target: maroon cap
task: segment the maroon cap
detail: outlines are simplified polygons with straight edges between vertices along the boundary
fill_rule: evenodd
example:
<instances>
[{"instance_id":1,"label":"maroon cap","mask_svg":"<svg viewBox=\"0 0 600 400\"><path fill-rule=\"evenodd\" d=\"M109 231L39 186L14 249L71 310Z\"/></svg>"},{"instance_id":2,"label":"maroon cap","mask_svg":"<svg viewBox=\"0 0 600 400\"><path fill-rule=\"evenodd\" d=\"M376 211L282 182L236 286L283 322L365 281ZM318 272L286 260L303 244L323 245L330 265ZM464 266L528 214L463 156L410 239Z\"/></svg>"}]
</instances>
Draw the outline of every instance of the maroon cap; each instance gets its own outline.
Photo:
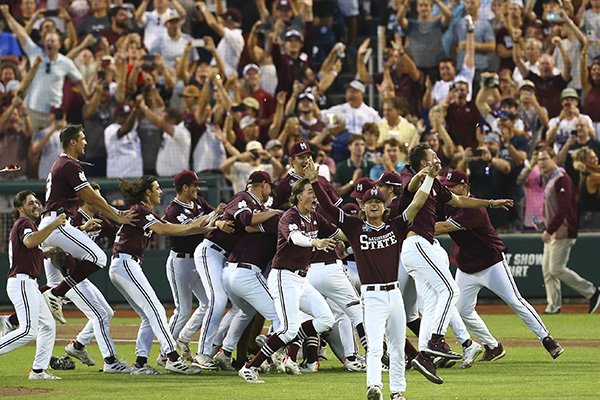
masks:
<instances>
[{"instance_id":1,"label":"maroon cap","mask_svg":"<svg viewBox=\"0 0 600 400\"><path fill-rule=\"evenodd\" d=\"M446 175L446 179L442 184L446 186L454 186L460 184L467 184L469 183L469 179L466 173L460 170L453 170Z\"/></svg>"},{"instance_id":2,"label":"maroon cap","mask_svg":"<svg viewBox=\"0 0 600 400\"><path fill-rule=\"evenodd\" d=\"M311 150L310 145L306 142L296 142L290 147L289 152L289 156L292 157L296 157L304 154L311 153L312 153Z\"/></svg>"},{"instance_id":3,"label":"maroon cap","mask_svg":"<svg viewBox=\"0 0 600 400\"><path fill-rule=\"evenodd\" d=\"M114 112L114 116L116 117L128 114L132 112L132 111L131 107L127 104L121 104L117 106Z\"/></svg>"},{"instance_id":4,"label":"maroon cap","mask_svg":"<svg viewBox=\"0 0 600 400\"><path fill-rule=\"evenodd\" d=\"M288 0L280 0L277 4L276 9L279 10L292 10L291 4L290 4Z\"/></svg>"},{"instance_id":5,"label":"maroon cap","mask_svg":"<svg viewBox=\"0 0 600 400\"><path fill-rule=\"evenodd\" d=\"M349 204L345 204L342 206L342 210L346 213L350 215L354 215L358 213L360 211L360 207L357 204L353 203L347 203Z\"/></svg>"},{"instance_id":6,"label":"maroon cap","mask_svg":"<svg viewBox=\"0 0 600 400\"><path fill-rule=\"evenodd\" d=\"M365 192L370 189L373 188L375 182L371 179L367 177L362 177L355 182L355 186L354 191L349 195L353 198L355 198L362 199Z\"/></svg>"},{"instance_id":7,"label":"maroon cap","mask_svg":"<svg viewBox=\"0 0 600 400\"><path fill-rule=\"evenodd\" d=\"M365 192L362 198L363 202L365 202L370 199L375 198L385 203L385 198L383 194L383 192L376 188L371 188Z\"/></svg>"},{"instance_id":8,"label":"maroon cap","mask_svg":"<svg viewBox=\"0 0 600 400\"><path fill-rule=\"evenodd\" d=\"M176 175L174 178L174 186L181 187L185 184L189 185L196 184L206 183L205 181L199 180L195 172L188 170L184 170Z\"/></svg>"},{"instance_id":9,"label":"maroon cap","mask_svg":"<svg viewBox=\"0 0 600 400\"><path fill-rule=\"evenodd\" d=\"M272 185L273 185L270 175L267 172L258 170L260 171L254 171L250 176L247 181L246 185L248 185L256 183L266 182Z\"/></svg>"},{"instance_id":10,"label":"maroon cap","mask_svg":"<svg viewBox=\"0 0 600 400\"><path fill-rule=\"evenodd\" d=\"M374 185L380 185L397 186L401 186L402 184L400 175L398 173L391 171L387 171L389 172L385 172L380 176L379 180L374 183Z\"/></svg>"},{"instance_id":11,"label":"maroon cap","mask_svg":"<svg viewBox=\"0 0 600 400\"><path fill-rule=\"evenodd\" d=\"M225 20L233 21L234 22L238 24L240 24L242 20L242 16L239 10L238 10L234 8L228 8L226 12L221 15L221 17Z\"/></svg>"}]
</instances>

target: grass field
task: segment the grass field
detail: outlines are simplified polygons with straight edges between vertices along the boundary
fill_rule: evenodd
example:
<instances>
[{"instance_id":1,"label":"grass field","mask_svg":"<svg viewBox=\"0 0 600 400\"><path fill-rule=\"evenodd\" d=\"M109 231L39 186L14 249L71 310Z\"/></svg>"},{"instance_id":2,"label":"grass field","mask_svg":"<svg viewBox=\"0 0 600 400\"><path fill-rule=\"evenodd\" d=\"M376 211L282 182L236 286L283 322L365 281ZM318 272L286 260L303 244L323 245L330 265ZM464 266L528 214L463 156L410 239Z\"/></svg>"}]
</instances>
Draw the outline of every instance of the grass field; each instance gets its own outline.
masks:
<instances>
[{"instance_id":1,"label":"grass field","mask_svg":"<svg viewBox=\"0 0 600 400\"><path fill-rule=\"evenodd\" d=\"M482 315L492 332L504 345L508 355L494 363L476 363L471 369L461 370L456 368L440 370L439 374L446 380L443 385L432 385L414 370L407 373L408 390L404 394L408 400L427 399L600 399L600 315L570 314L543 316L544 320L552 334L566 349L558 359L553 360L518 317L512 315ZM79 400L88 399L242 399L246 400L265 399L279 400L366 399L365 374L345 373L329 351L330 360L322 362L319 373L294 376L263 373L264 385L248 385L233 372L206 373L199 376L184 376L169 374L162 376L121 376L100 374L101 366L87 367L76 361L77 366L74 371L58 371L61 381L28 381L27 376L36 348L31 345L0 357L0 397L12 398L59 399ZM134 345L117 342L118 354L131 363L134 359ZM131 326L131 337L138 329L130 325L139 322L129 318L115 318L111 324ZM94 343L87 348L91 356L98 362L102 360L97 347ZM54 355L64 355L64 341L57 343ZM158 352L158 345L154 345L150 360L153 365ZM384 374L384 399L389 393L386 374ZM455 350L460 350L455 340L450 337L449 342ZM84 320L69 320L69 324L83 324Z\"/></svg>"}]
</instances>

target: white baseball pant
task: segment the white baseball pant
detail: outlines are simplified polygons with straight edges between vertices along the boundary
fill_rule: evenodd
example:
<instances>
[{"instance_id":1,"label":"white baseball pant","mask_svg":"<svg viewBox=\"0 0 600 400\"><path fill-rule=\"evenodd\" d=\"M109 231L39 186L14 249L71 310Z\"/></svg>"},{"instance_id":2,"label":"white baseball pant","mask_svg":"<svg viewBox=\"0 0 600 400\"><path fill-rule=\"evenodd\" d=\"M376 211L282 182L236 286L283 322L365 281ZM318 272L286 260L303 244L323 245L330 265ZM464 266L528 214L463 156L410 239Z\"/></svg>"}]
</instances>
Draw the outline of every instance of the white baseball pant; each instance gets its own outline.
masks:
<instances>
[{"instance_id":1,"label":"white baseball pant","mask_svg":"<svg viewBox=\"0 0 600 400\"><path fill-rule=\"evenodd\" d=\"M194 253L194 261L204 289L207 299L207 303L206 312L201 326L200 333L198 353L210 355L212 351L213 340L218 331L220 322L224 314L228 298L222 283L222 271L226 262L227 257L225 253L214 249L214 246L218 246L205 238L198 246Z\"/></svg>"},{"instance_id":2,"label":"white baseball pant","mask_svg":"<svg viewBox=\"0 0 600 400\"><path fill-rule=\"evenodd\" d=\"M412 322L419 318L418 296L414 280L407 272L400 259L398 270L398 277L399 287L403 297L407 323L408 322Z\"/></svg>"},{"instance_id":3,"label":"white baseball pant","mask_svg":"<svg viewBox=\"0 0 600 400\"><path fill-rule=\"evenodd\" d=\"M497 340L492 336L484 322L476 311L477 296L482 287L487 288L500 297L525 323L541 340L550 334L542 320L533 307L521 296L505 259L482 271L470 274L457 270L456 280L461 292L457 307L468 329L483 343L493 348L497 345Z\"/></svg>"},{"instance_id":4,"label":"white baseball pant","mask_svg":"<svg viewBox=\"0 0 600 400\"><path fill-rule=\"evenodd\" d=\"M95 337L102 355L105 358L118 355L113 340L110 335L109 321L114 317L114 312L106 300L103 295L95 285L87 279L85 279L69 290L65 295L88 318L88 322L75 339L84 346L90 344ZM59 284L64 278L62 274L52 263L49 259L45 259L44 266L48 285L53 287Z\"/></svg>"},{"instance_id":5,"label":"white baseball pant","mask_svg":"<svg viewBox=\"0 0 600 400\"><path fill-rule=\"evenodd\" d=\"M177 350L176 343L170 332L164 307L158 298L143 272L140 264L129 255L120 252L119 258L113 257L110 265L109 276L115 286L142 319L138 332L136 343L136 356L148 357L154 336L158 339L162 350L167 354Z\"/></svg>"},{"instance_id":6,"label":"white baseball pant","mask_svg":"<svg viewBox=\"0 0 600 400\"><path fill-rule=\"evenodd\" d=\"M425 349L432 334L445 335L449 323L452 311L458 301L459 290L448 268L448 256L437 240L432 244L421 236L415 235L405 239L402 247L401 260L408 274L412 276L415 281L419 295L423 301L423 314L419 338L419 350Z\"/></svg>"},{"instance_id":7,"label":"white baseball pant","mask_svg":"<svg viewBox=\"0 0 600 400\"><path fill-rule=\"evenodd\" d=\"M351 280L353 285L357 291L357 292L360 291L361 282L359 277L357 268L356 261L347 261L347 262L345 266L347 272Z\"/></svg>"},{"instance_id":8,"label":"white baseball pant","mask_svg":"<svg viewBox=\"0 0 600 400\"><path fill-rule=\"evenodd\" d=\"M390 358L390 369L389 373L390 389L392 393L402 392L406 391L405 365L406 317L403 304L402 294L397 286L392 290L388 291L379 290L380 288L394 283L380 285L363 285L361 288L364 325L368 344L366 361L367 367L367 387L376 386L383 389L382 376L382 363L384 335L387 341ZM371 287L376 290L367 290Z\"/></svg>"},{"instance_id":9,"label":"white baseball pant","mask_svg":"<svg viewBox=\"0 0 600 400\"><path fill-rule=\"evenodd\" d=\"M298 333L302 322L299 311L303 311L313 317L313 325L318 334L330 328L334 322L334 317L323 296L303 277L292 271L279 269L275 269L270 272L268 279L268 284L269 290L274 299L275 307L281 326L277 333L280 339L286 344L292 341Z\"/></svg>"},{"instance_id":10,"label":"white baseball pant","mask_svg":"<svg viewBox=\"0 0 600 400\"><path fill-rule=\"evenodd\" d=\"M19 327L0 338L0 355L8 353L29 343L36 337L36 353L32 369L47 369L51 358L56 336L56 324L48 306L43 296L39 290L37 281L26 274L17 274L7 280L7 294L13 305L19 321Z\"/></svg>"}]
</instances>

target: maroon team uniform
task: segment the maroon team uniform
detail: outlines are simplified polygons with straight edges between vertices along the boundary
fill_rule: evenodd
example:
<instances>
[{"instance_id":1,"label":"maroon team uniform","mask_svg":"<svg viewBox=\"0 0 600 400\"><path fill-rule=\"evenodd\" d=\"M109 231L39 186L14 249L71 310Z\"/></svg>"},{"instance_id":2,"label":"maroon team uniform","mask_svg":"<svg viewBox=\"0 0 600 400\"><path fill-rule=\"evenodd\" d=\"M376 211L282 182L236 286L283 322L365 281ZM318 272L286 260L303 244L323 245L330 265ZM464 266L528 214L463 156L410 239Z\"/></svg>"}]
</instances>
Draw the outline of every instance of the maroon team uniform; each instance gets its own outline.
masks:
<instances>
[{"instance_id":1,"label":"maroon team uniform","mask_svg":"<svg viewBox=\"0 0 600 400\"><path fill-rule=\"evenodd\" d=\"M288 208L288 203L292 190L293 185L299 180L303 179L303 177L299 176L292 169L285 176L280 179L277 183L276 195L273 202L273 208L286 209ZM335 205L341 204L342 200L333 187L326 178L319 176L318 179L319 182L332 200Z\"/></svg>"},{"instance_id":2,"label":"maroon team uniform","mask_svg":"<svg viewBox=\"0 0 600 400\"><path fill-rule=\"evenodd\" d=\"M23 242L32 234L38 231L37 227L33 221L26 217L20 217L15 222L9 236L9 254L10 268L7 275L9 278L13 277L17 274L25 274L29 276L33 279L40 279L42 275L43 263L44 258L42 250L38 247L28 249Z\"/></svg>"},{"instance_id":3,"label":"maroon team uniform","mask_svg":"<svg viewBox=\"0 0 600 400\"><path fill-rule=\"evenodd\" d=\"M45 206L46 212L55 211L62 207L69 217L73 218L79 209L80 199L77 192L89 184L82 168L79 162L67 155L63 153L58 158L53 165L47 178L46 189L46 201Z\"/></svg>"},{"instance_id":4,"label":"maroon team uniform","mask_svg":"<svg viewBox=\"0 0 600 400\"><path fill-rule=\"evenodd\" d=\"M210 213L215 209L204 199L199 197L191 202L193 204L187 204L182 202L176 198L170 203L165 212L164 220L170 223L183 225L188 223L197 218ZM170 236L171 244L170 249L174 252L181 255L181 259L186 255L193 255L195 248L205 239L203 234L187 236Z\"/></svg>"},{"instance_id":5,"label":"maroon team uniform","mask_svg":"<svg viewBox=\"0 0 600 400\"><path fill-rule=\"evenodd\" d=\"M117 233L113 247L113 254L116 259L122 254L130 255L132 258L140 263L143 261L144 253L146 249L153 232L148 228L152 225L159 222L163 222L158 215L143 203L139 203L131 207L132 212L137 213L137 221L131 223L134 225L122 225Z\"/></svg>"}]
</instances>

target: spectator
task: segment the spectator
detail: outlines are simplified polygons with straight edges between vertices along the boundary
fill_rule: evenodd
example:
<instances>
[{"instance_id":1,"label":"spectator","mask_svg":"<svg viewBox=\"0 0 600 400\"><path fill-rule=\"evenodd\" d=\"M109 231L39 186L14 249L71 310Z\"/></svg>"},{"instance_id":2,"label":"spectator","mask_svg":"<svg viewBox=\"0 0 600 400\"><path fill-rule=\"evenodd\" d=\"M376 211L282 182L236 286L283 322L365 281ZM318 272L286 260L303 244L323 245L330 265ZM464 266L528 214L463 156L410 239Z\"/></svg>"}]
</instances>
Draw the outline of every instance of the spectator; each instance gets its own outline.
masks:
<instances>
[{"instance_id":1,"label":"spectator","mask_svg":"<svg viewBox=\"0 0 600 400\"><path fill-rule=\"evenodd\" d=\"M590 37L592 32L594 33L596 38L600 37L600 3L598 0L586 1L588 0L582 2L577 14L576 20L580 22L580 27L583 32ZM590 55L590 60L600 56L600 49L597 45L593 45L588 48ZM582 63L582 70L586 67L591 65ZM591 8L586 9L585 4L590 4Z\"/></svg>"},{"instance_id":2,"label":"spectator","mask_svg":"<svg viewBox=\"0 0 600 400\"><path fill-rule=\"evenodd\" d=\"M0 158L5 165L17 165L21 166L21 170L13 172L9 174L4 174L0 179L15 179L24 178L28 171L28 153L30 140L32 135L31 126L25 105L20 97L14 96L8 108L4 111L0 117Z\"/></svg>"},{"instance_id":3,"label":"spectator","mask_svg":"<svg viewBox=\"0 0 600 400\"><path fill-rule=\"evenodd\" d=\"M175 9L169 9L163 17L165 26L167 30L166 35L162 35L156 38L150 49L150 54L160 54L164 59L166 67L171 69L174 73L175 69L175 59L183 54L188 42L192 40L192 36L182 33L180 29L181 18ZM192 61L199 61L199 54L195 51L189 52L189 59ZM215 47L211 37L209 40L213 47Z\"/></svg>"},{"instance_id":4,"label":"spectator","mask_svg":"<svg viewBox=\"0 0 600 400\"><path fill-rule=\"evenodd\" d=\"M59 35L55 32L48 32L43 38L44 48L38 47L29 36L23 27L19 25L9 12L7 5L1 5L0 9L9 25L30 61L30 66L32 66L37 55L41 55L43 59L43 66L37 70L25 100L32 123L32 129L36 132L47 127L50 122L49 113L52 106L61 106L63 98L63 87L65 78L68 77L79 89L84 98L88 98L87 87L80 72L72 61L58 52L61 44Z\"/></svg>"},{"instance_id":5,"label":"spectator","mask_svg":"<svg viewBox=\"0 0 600 400\"><path fill-rule=\"evenodd\" d=\"M532 81L535 85L535 93L541 105L545 107L548 111L549 117L554 118L560 113L561 107L559 97L560 93L567 85L571 77L571 60L560 38L554 37L551 42L560 49L564 61L564 65L561 74L555 76L553 71L555 66L554 61L551 56L546 54L541 56L539 62L539 74L532 71L526 66L521 57L521 49L518 43L513 47L515 64L525 79Z\"/></svg>"},{"instance_id":6,"label":"spectator","mask_svg":"<svg viewBox=\"0 0 600 400\"><path fill-rule=\"evenodd\" d=\"M554 33L561 39L563 46L566 50L571 62L571 81L569 82L567 87L573 88L579 91L582 89L581 82L581 67L580 63L581 59L581 50L587 39L571 18L567 14L563 8L560 12L562 18L565 22L561 25L555 27ZM552 54L556 67L560 70L563 66L563 62L562 53L555 48Z\"/></svg>"},{"instance_id":7,"label":"spectator","mask_svg":"<svg viewBox=\"0 0 600 400\"><path fill-rule=\"evenodd\" d=\"M206 108L209 101L195 85L187 85L184 89L181 95L183 102L184 110L182 114L182 119L191 136L191 152L193 152L201 137L206 130L205 120L206 118ZM208 89L208 85L206 85L206 89ZM206 94L209 92L205 90Z\"/></svg>"},{"instance_id":8,"label":"spectator","mask_svg":"<svg viewBox=\"0 0 600 400\"><path fill-rule=\"evenodd\" d=\"M525 41L524 52L524 63L528 69L530 71L540 76L539 63L543 48L543 43L538 39L530 37ZM516 65L513 72L513 79L517 85L520 85L523 81L525 79ZM560 75L560 70L554 67L552 74L553 76ZM521 34L517 29L515 36ZM520 41L517 41L517 45L521 46ZM513 45L513 59L515 53Z\"/></svg>"},{"instance_id":9,"label":"spectator","mask_svg":"<svg viewBox=\"0 0 600 400\"><path fill-rule=\"evenodd\" d=\"M31 151L34 157L39 157L38 172L37 176L41 179L47 177L53 165L57 158L62 152L62 146L60 138L60 131L67 126L66 116L63 110L59 108L52 108L50 111L50 126L38 132L31 146Z\"/></svg>"},{"instance_id":10,"label":"spectator","mask_svg":"<svg viewBox=\"0 0 600 400\"><path fill-rule=\"evenodd\" d=\"M597 152L588 147L583 147L573 152L573 159L577 164L576 166L580 173L579 184L579 209L580 213L579 224L579 228L586 231L595 230L600 226L600 167L598 164L598 159Z\"/></svg>"},{"instance_id":11,"label":"spectator","mask_svg":"<svg viewBox=\"0 0 600 400\"><path fill-rule=\"evenodd\" d=\"M117 107L114 113L114 118L115 122L107 127L104 132L104 138L107 155L107 178L130 178L141 177L143 174L143 163L141 142L137 130L138 124L136 120L136 113L129 105L125 104Z\"/></svg>"},{"instance_id":12,"label":"spectator","mask_svg":"<svg viewBox=\"0 0 600 400\"><path fill-rule=\"evenodd\" d=\"M8 92L7 87L12 80L20 84L19 80L18 67L17 65L10 62L4 62L0 64L0 84L1 82L0 91L6 93Z\"/></svg>"},{"instance_id":13,"label":"spectator","mask_svg":"<svg viewBox=\"0 0 600 400\"><path fill-rule=\"evenodd\" d=\"M365 89L365 85L361 82L357 80L353 80L346 88L346 92L345 96L346 102L321 111L321 115L326 116L329 114L340 114L344 116L346 121L346 127L351 134L361 134L363 125L368 122L380 123L381 119L377 111L364 103Z\"/></svg>"},{"instance_id":14,"label":"spectator","mask_svg":"<svg viewBox=\"0 0 600 400\"><path fill-rule=\"evenodd\" d=\"M436 153L441 162L442 168L439 174L444 177L449 170L454 154L456 150L455 146L444 125L444 117L442 108L439 106L434 106L429 113L429 120L431 124L431 131L422 135L422 141L427 143Z\"/></svg>"},{"instance_id":15,"label":"spectator","mask_svg":"<svg viewBox=\"0 0 600 400\"><path fill-rule=\"evenodd\" d=\"M169 14L165 14L169 11L169 4L172 4L182 19L186 18L187 14L184 8L179 3L177 0L152 0L154 9L151 11L146 11L150 0L142 0L135 13L135 20L138 26L143 28L143 43L146 49L150 49L152 47L152 43L158 38L167 35L167 29L165 25L165 17Z\"/></svg>"},{"instance_id":16,"label":"spectator","mask_svg":"<svg viewBox=\"0 0 600 400\"><path fill-rule=\"evenodd\" d=\"M379 134L378 143L382 144L386 141L391 138L398 140L401 144L405 144L405 149L412 148L419 140L419 136L416 127L402 116L403 112L408 111L403 109L400 99L394 97L383 100L382 111L384 120L378 124ZM401 156L402 162L407 163L407 152L403 152Z\"/></svg>"},{"instance_id":17,"label":"spectator","mask_svg":"<svg viewBox=\"0 0 600 400\"><path fill-rule=\"evenodd\" d=\"M575 186L579 186L579 172L573 168L573 153L580 148L586 147L598 154L600 154L600 142L594 139L594 132L587 120L584 116L580 116L575 119L574 130L570 132L570 136L560 150L557 156L557 165L560 167L564 167L566 172L571 178Z\"/></svg>"},{"instance_id":18,"label":"spectator","mask_svg":"<svg viewBox=\"0 0 600 400\"><path fill-rule=\"evenodd\" d=\"M566 88L561 92L560 99L562 109L559 115L551 119L548 125L547 140L552 145L556 152L558 152L570 136L572 132L576 131L575 122L580 115L584 117L590 128L593 132L593 125L591 120L588 115L580 114L578 106L579 97L576 91L571 88Z\"/></svg>"},{"instance_id":19,"label":"spectator","mask_svg":"<svg viewBox=\"0 0 600 400\"><path fill-rule=\"evenodd\" d=\"M20 58L22 57L22 53L18 43L15 37L10 32L0 31L0 61L3 64L7 62L11 62L16 64L20 64Z\"/></svg>"},{"instance_id":20,"label":"spectator","mask_svg":"<svg viewBox=\"0 0 600 400\"><path fill-rule=\"evenodd\" d=\"M243 76L251 85L251 97L257 100L259 105L258 114L258 119L261 130L261 141L266 142L268 139L268 129L272 122L276 109L276 100L267 92L260 88L261 70L259 66L255 64L247 64L243 70Z\"/></svg>"},{"instance_id":21,"label":"spectator","mask_svg":"<svg viewBox=\"0 0 600 400\"><path fill-rule=\"evenodd\" d=\"M355 181L364 176L369 176L370 171L374 164L365 159L365 138L361 135L352 135L348 142L348 148L350 152L350 157L343 162L337 164L336 171L332 181L333 186L337 192L343 199L344 203L355 202L350 196L350 194L354 188Z\"/></svg>"},{"instance_id":22,"label":"spectator","mask_svg":"<svg viewBox=\"0 0 600 400\"><path fill-rule=\"evenodd\" d=\"M525 189L525 211L523 224L525 228L536 228L536 220L538 225L543 219L543 198L545 187L539 167L537 163L539 149L548 145L546 141L540 141L534 148L531 160L527 160L524 167L517 178L516 183Z\"/></svg>"},{"instance_id":23,"label":"spectator","mask_svg":"<svg viewBox=\"0 0 600 400\"><path fill-rule=\"evenodd\" d=\"M318 106L315 102L313 94L304 92L298 96L297 109L300 126L300 134L302 137L301 141L309 141L315 136L321 133L325 129L326 125L323 121L319 120L317 116L320 111Z\"/></svg>"},{"instance_id":24,"label":"spectator","mask_svg":"<svg viewBox=\"0 0 600 400\"><path fill-rule=\"evenodd\" d=\"M600 140L600 58L595 58L592 63L591 67L587 68L588 60L588 50L593 47L591 41L587 39L581 54L582 58L581 65L581 77L584 100L584 113L590 116L593 122L596 138L598 140ZM596 5L600 8L600 2Z\"/></svg>"},{"instance_id":25,"label":"spectator","mask_svg":"<svg viewBox=\"0 0 600 400\"><path fill-rule=\"evenodd\" d=\"M496 33L496 52L500 62L499 68L512 71L516 68L513 60L513 53L512 49L514 44L514 40L522 40L524 21L523 0L511 0L511 2L502 2L502 11L504 22L504 26L499 29ZM519 30L517 34L513 31Z\"/></svg>"},{"instance_id":26,"label":"spectator","mask_svg":"<svg viewBox=\"0 0 600 400\"><path fill-rule=\"evenodd\" d=\"M519 88L519 106L517 110L517 114L519 118L529 130L529 134L531 137L529 141L530 150L530 154L534 147L541 139L543 130L548 124L549 120L547 110L539 104L539 102L535 93L535 87L534 83L528 80L521 81Z\"/></svg>"},{"instance_id":27,"label":"spectator","mask_svg":"<svg viewBox=\"0 0 600 400\"><path fill-rule=\"evenodd\" d=\"M542 236L544 247L542 270L547 301L545 314L560 314L562 304L561 281L589 300L594 299L590 304L589 312L594 312L598 305L598 294L600 290L595 284L582 278L574 271L567 267L570 252L577 239L577 216L574 185L569 176L556 165L556 155L550 147L543 147L538 154L538 163L546 184L546 188L544 192L544 230Z\"/></svg>"},{"instance_id":28,"label":"spectator","mask_svg":"<svg viewBox=\"0 0 600 400\"><path fill-rule=\"evenodd\" d=\"M21 0L20 5L21 17L16 18L17 22L19 22L24 28L34 16L37 6L36 0Z\"/></svg>"},{"instance_id":29,"label":"spectator","mask_svg":"<svg viewBox=\"0 0 600 400\"><path fill-rule=\"evenodd\" d=\"M210 12L206 8L205 2L199 2L199 8L205 19L208 25L221 39L218 44L216 50L223 61L225 68L225 73L228 77L235 71L237 71L238 64L245 44L240 27L242 22L242 15L237 9L229 8L221 17L217 18ZM216 65L216 61L212 60L211 65Z\"/></svg>"},{"instance_id":30,"label":"spectator","mask_svg":"<svg viewBox=\"0 0 600 400\"><path fill-rule=\"evenodd\" d=\"M92 34L96 36L101 32L105 31L110 28L111 22L108 14L109 4L109 0L89 0L91 14L85 17L80 23L77 28L77 37L83 37Z\"/></svg>"},{"instance_id":31,"label":"spectator","mask_svg":"<svg viewBox=\"0 0 600 400\"><path fill-rule=\"evenodd\" d=\"M271 139L266 144L265 148L276 160L280 162L282 166L287 165L287 157L284 150L283 145L279 140L275 139ZM274 177L275 180L279 179L285 171L285 167L282 172L279 176Z\"/></svg>"},{"instance_id":32,"label":"spectator","mask_svg":"<svg viewBox=\"0 0 600 400\"><path fill-rule=\"evenodd\" d=\"M120 6L116 6L111 8L108 12L108 17L110 22L110 26L102 32L100 32L100 36L104 37L107 39L110 46L116 46L117 41L122 37L126 37L128 34L128 13L126 8Z\"/></svg>"},{"instance_id":33,"label":"spectator","mask_svg":"<svg viewBox=\"0 0 600 400\"><path fill-rule=\"evenodd\" d=\"M59 32L61 36L65 38L60 48L61 54L65 54L78 44L77 32L69 13L63 6L57 6L58 16L45 17L46 9L39 9L34 13L33 17L25 27L25 30L36 44L43 46L43 39L47 32L52 31ZM13 34L16 34L12 27Z\"/></svg>"},{"instance_id":34,"label":"spectator","mask_svg":"<svg viewBox=\"0 0 600 400\"><path fill-rule=\"evenodd\" d=\"M374 123L367 123L363 125L362 134L365 139L365 159L376 165L378 159L383 155L381 147L378 145L379 131L378 125Z\"/></svg>"},{"instance_id":35,"label":"spectator","mask_svg":"<svg viewBox=\"0 0 600 400\"><path fill-rule=\"evenodd\" d=\"M281 176L284 171L284 169L280 162L267 151L263 149L262 144L255 140L247 143L245 152L236 154L228 158L219 166L219 170L232 182L234 193L245 190L247 180L252 172L260 170L269 173L272 179L275 176Z\"/></svg>"},{"instance_id":36,"label":"spectator","mask_svg":"<svg viewBox=\"0 0 600 400\"><path fill-rule=\"evenodd\" d=\"M381 175L385 172L396 171L399 175L405 164L400 160L401 148L402 144L394 139L390 139L384 143L384 147L382 159L382 163L371 168L369 176L372 180L378 180Z\"/></svg>"},{"instance_id":37,"label":"spectator","mask_svg":"<svg viewBox=\"0 0 600 400\"><path fill-rule=\"evenodd\" d=\"M265 0L257 0L256 4L260 17L260 23L267 27L271 27L273 30L277 23L283 23L284 29L282 30L282 34L291 29L302 31L304 26L304 22L301 15L295 13L289 1L287 0L280 0L273 2L274 12L272 16L265 4Z\"/></svg>"},{"instance_id":38,"label":"spectator","mask_svg":"<svg viewBox=\"0 0 600 400\"><path fill-rule=\"evenodd\" d=\"M446 121L448 132L456 145L460 145L464 148L476 148L480 140L479 133L477 129L479 122L479 113L473 100L467 101L469 90L468 82L463 79L459 79L454 83L454 87L449 91L446 100L441 104L446 112Z\"/></svg>"},{"instance_id":39,"label":"spectator","mask_svg":"<svg viewBox=\"0 0 600 400\"><path fill-rule=\"evenodd\" d=\"M501 135L503 134L499 123L502 118L507 115L502 112L510 112L510 118L514 118L511 130L515 135L525 139L525 142L529 142L530 136L526 131L525 124L519 119L517 114L518 110L518 103L511 96L500 101L500 109L498 113L493 112L487 101L488 98L492 97L497 88L496 86L491 86L488 80L493 80L492 83L496 84L497 75L490 73L482 73L482 79L485 83L481 85L480 89L477 95L476 102L477 107L480 114L486 120L485 132L492 132Z\"/></svg>"}]
</instances>

